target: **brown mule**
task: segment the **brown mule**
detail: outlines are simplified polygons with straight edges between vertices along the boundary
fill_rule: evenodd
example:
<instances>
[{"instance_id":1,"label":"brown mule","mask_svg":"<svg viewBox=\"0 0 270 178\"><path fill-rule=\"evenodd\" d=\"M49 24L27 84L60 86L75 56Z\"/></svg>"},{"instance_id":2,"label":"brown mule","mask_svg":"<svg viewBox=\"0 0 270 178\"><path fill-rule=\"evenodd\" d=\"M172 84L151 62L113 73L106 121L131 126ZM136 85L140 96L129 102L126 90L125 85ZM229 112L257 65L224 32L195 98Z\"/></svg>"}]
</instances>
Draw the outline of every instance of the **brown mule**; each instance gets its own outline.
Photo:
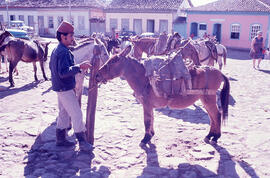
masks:
<instances>
[{"instance_id":1,"label":"brown mule","mask_svg":"<svg viewBox=\"0 0 270 178\"><path fill-rule=\"evenodd\" d=\"M205 138L206 143L210 141L217 142L221 134L221 115L224 122L228 115L228 107L230 88L230 84L228 78L225 76L217 69L210 67L202 68L204 67L195 68L191 69L190 72L192 80L192 90L196 91L201 90L202 92L195 92L194 94L180 95L180 94L170 98L160 97L156 96L151 85L150 85L149 80L145 75L145 70L144 66L132 57L127 56L131 49L130 45L118 55L116 55L111 58L101 67L96 76L96 81L106 83L106 81L120 76L126 79L128 83L133 90L137 98L143 106L144 112L145 135L141 142L145 144L149 142L154 134L154 130L153 126L154 122L154 118L153 109L156 108L168 107L173 108L185 108L191 105L196 101L200 99L208 113L211 121L209 134ZM203 93L207 89L216 92L220 87L222 82L224 82L223 87L220 93L222 112L218 110L215 94L209 94Z\"/></svg>"},{"instance_id":2,"label":"brown mule","mask_svg":"<svg viewBox=\"0 0 270 178\"><path fill-rule=\"evenodd\" d=\"M31 62L33 63L34 71L34 77L36 82L38 79L36 74L37 70L36 62L40 61L40 66L45 80L48 80L45 73L44 67L44 63L47 59L48 51L48 47L49 43L44 43L44 44L36 40L34 41L29 41L27 40L14 38L8 41L7 44L2 45L6 37L8 37L6 32L5 32L0 35L0 44L1 46L0 51L6 50L5 51L8 57L9 63L10 61L9 70L9 78L10 86L14 88L14 83L12 74L14 69L17 65L20 60L24 62L30 63Z\"/></svg>"}]
</instances>

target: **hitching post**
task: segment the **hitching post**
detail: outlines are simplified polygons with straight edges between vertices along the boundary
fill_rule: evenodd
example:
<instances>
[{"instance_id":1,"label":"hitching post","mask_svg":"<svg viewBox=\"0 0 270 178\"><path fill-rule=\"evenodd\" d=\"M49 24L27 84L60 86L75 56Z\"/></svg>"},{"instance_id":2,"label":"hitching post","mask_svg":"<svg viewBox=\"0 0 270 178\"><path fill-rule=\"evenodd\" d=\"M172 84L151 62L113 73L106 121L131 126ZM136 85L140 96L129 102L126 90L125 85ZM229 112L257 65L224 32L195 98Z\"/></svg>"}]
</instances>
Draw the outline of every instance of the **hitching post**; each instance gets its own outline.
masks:
<instances>
[{"instance_id":1,"label":"hitching post","mask_svg":"<svg viewBox=\"0 0 270 178\"><path fill-rule=\"evenodd\" d=\"M94 143L94 137L95 115L97 98L98 90L97 85L95 79L95 77L99 68L100 62L100 58L99 53L100 55L100 50L98 46L96 45L95 44L93 51L92 68L90 74L89 84L88 99L86 121L86 133L87 141L91 144L93 145Z\"/></svg>"}]
</instances>

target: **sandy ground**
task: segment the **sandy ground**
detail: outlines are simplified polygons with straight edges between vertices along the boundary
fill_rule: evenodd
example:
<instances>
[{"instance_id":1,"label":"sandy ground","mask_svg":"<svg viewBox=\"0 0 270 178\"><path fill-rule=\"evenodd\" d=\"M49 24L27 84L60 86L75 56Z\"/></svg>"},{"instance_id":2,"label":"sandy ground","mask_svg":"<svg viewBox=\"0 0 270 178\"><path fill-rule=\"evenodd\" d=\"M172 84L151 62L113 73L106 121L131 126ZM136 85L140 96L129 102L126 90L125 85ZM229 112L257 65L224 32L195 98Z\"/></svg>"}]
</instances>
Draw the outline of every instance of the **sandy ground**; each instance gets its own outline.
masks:
<instances>
[{"instance_id":1,"label":"sandy ground","mask_svg":"<svg viewBox=\"0 0 270 178\"><path fill-rule=\"evenodd\" d=\"M209 128L209 119L205 110L199 101L194 105L182 110L172 110L167 108L155 110L155 127L156 134L147 148L141 148L139 144L144 135L143 113L141 104L137 103L127 82L118 78L99 88L96 116L95 143L95 148L92 154L78 152L78 146L70 148L60 148L55 146L55 119L57 115L57 101L56 94L51 89L51 82L43 80L39 67L38 74L39 82L34 82L33 69L32 64L18 63L19 75L14 77L15 87L5 90L8 85L8 74L0 74L0 102L0 177L40 177L44 178L65 177L110 177L114 178L153 177L169 177L173 178L180 177L242 177L270 177L270 138L269 134L270 126L270 61L262 61L261 70L253 70L252 61L248 59L247 53L239 51L229 51L229 57L223 73L230 79L231 91L228 122L222 129L222 135L217 146L213 146L203 142L203 138L207 135ZM87 103L87 89L88 83L86 79L82 105L84 116ZM68 133L74 141L74 138L72 131ZM46 73L50 76L47 62ZM50 49L54 46L52 42Z\"/></svg>"}]
</instances>

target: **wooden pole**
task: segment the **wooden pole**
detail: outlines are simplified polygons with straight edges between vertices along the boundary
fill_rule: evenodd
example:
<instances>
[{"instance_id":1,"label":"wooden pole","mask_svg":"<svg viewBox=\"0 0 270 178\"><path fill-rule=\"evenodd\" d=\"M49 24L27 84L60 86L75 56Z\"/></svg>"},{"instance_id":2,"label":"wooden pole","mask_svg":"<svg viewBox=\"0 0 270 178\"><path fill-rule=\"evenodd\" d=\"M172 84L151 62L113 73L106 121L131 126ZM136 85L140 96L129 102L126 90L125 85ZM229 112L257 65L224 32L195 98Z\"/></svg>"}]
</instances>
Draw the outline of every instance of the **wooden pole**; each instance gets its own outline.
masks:
<instances>
[{"instance_id":1,"label":"wooden pole","mask_svg":"<svg viewBox=\"0 0 270 178\"><path fill-rule=\"evenodd\" d=\"M93 65L90 75L89 84L88 97L88 101L86 115L86 138L89 143L93 145L94 143L94 135L95 117L96 105L97 99L98 89L96 84L95 77L98 71L100 63L100 60L99 55L95 55L95 51L98 51L95 48L98 48L98 46L95 46L93 51L94 51L94 55L92 61L92 67Z\"/></svg>"}]
</instances>

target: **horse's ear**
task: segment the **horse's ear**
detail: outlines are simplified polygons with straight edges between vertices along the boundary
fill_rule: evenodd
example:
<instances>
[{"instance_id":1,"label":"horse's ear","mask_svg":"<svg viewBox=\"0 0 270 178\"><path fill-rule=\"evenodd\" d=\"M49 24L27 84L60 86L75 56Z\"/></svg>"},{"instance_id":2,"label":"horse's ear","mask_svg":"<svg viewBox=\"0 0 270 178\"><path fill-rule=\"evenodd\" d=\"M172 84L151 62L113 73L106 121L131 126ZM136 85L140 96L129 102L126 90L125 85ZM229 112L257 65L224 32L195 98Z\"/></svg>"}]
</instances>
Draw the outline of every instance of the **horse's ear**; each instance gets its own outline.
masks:
<instances>
[{"instance_id":1,"label":"horse's ear","mask_svg":"<svg viewBox=\"0 0 270 178\"><path fill-rule=\"evenodd\" d=\"M119 56L126 57L130 52L132 47L131 46L130 44L128 47L127 47L123 50L121 52L119 55Z\"/></svg>"}]
</instances>

